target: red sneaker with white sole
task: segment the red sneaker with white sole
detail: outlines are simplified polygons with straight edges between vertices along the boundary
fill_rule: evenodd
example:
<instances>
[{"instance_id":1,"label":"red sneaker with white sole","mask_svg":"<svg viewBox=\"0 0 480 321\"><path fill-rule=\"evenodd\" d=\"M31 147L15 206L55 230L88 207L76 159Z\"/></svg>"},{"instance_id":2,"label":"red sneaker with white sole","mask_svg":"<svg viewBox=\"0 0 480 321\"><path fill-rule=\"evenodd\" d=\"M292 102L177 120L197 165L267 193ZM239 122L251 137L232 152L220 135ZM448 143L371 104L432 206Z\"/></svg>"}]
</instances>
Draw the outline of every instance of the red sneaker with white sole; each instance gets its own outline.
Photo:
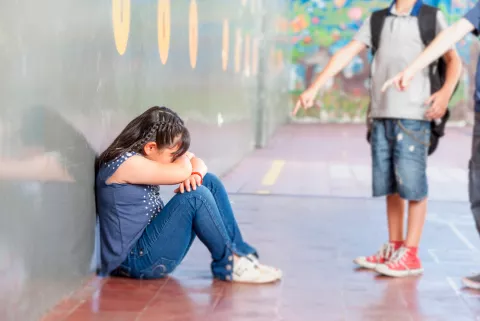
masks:
<instances>
[{"instance_id":1,"label":"red sneaker with white sole","mask_svg":"<svg viewBox=\"0 0 480 321\"><path fill-rule=\"evenodd\" d=\"M423 270L420 259L418 257L417 253L412 249L406 247L402 247L395 252L389 261L384 264L380 264L376 267L375 271L385 276L396 277L402 277L418 275L423 273Z\"/></svg>"},{"instance_id":2,"label":"red sneaker with white sole","mask_svg":"<svg viewBox=\"0 0 480 321\"><path fill-rule=\"evenodd\" d=\"M359 257L354 260L354 263L364 268L371 269L376 269L377 265L386 263L397 249L399 248L401 243L397 244L398 243L385 243L381 248L376 254L366 257Z\"/></svg>"}]
</instances>

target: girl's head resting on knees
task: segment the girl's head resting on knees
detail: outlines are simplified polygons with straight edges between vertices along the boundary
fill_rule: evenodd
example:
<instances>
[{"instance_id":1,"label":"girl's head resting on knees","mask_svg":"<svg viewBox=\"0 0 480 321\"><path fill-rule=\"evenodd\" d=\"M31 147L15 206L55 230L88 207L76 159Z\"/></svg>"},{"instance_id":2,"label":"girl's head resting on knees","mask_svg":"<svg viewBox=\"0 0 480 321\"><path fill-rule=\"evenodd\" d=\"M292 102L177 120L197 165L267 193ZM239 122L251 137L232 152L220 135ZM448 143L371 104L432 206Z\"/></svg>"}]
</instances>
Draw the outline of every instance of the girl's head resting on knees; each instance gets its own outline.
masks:
<instances>
[{"instance_id":1,"label":"girl's head resting on knees","mask_svg":"<svg viewBox=\"0 0 480 321\"><path fill-rule=\"evenodd\" d=\"M99 156L99 166L113 160L126 152L134 152L142 154L148 159L162 163L170 163L187 152L190 146L190 134L183 121L175 112L168 108L155 106L150 108L146 111L131 121L107 149Z\"/></svg>"}]
</instances>

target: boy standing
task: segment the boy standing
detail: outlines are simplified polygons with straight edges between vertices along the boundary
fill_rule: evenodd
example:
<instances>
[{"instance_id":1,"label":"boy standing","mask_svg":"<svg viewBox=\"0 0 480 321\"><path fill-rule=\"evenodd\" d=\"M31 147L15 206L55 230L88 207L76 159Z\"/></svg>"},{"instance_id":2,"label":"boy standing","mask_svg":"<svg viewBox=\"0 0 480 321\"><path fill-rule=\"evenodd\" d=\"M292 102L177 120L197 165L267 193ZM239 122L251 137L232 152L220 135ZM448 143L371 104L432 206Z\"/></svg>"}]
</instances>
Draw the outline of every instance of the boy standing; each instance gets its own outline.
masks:
<instances>
[{"instance_id":1,"label":"boy standing","mask_svg":"<svg viewBox=\"0 0 480 321\"><path fill-rule=\"evenodd\" d=\"M424 5L420 0L395 0L386 12L379 34L375 34L379 19L373 20L375 14L366 19L363 25L350 43L335 54L313 84L301 95L293 113L296 114L300 107L310 108L318 91L330 77L336 76L355 56L368 47L373 47L375 53L371 69L371 95L370 116L373 120L371 130L372 178L374 197L386 196L386 200L389 240L375 255L355 258L355 263L365 268L373 269L382 274L394 277L421 274L423 269L417 254L426 214L428 189L426 171L428 150L430 139L430 117L442 118L459 77L462 62L454 49L448 50L444 57L447 67L446 81L441 89L430 96L431 85L428 73L422 73L412 78L413 85L406 91L390 91L382 93L382 86L384 82L404 69L425 47L419 27L418 17ZM436 27L434 31L436 35L448 26L440 11L435 11L434 22ZM408 222L406 238L404 240L404 201L408 200ZM432 103L430 108L425 102Z\"/></svg>"},{"instance_id":2,"label":"boy standing","mask_svg":"<svg viewBox=\"0 0 480 321\"><path fill-rule=\"evenodd\" d=\"M395 84L398 89L405 90L410 84L416 73L420 71L437 59L441 55L469 33L473 32L474 36L478 36L480 31L480 2L477 2L475 6L460 20L439 34L435 39L415 61L402 72L390 80L386 82L382 90L385 91L391 84ZM476 86L474 98L475 102L475 119L473 131L472 148L472 154L469 166L469 193L471 208L476 224L477 229L480 233L480 59L477 63L476 82ZM475 289L480 289L480 274L464 278L463 282L465 286Z\"/></svg>"}]
</instances>

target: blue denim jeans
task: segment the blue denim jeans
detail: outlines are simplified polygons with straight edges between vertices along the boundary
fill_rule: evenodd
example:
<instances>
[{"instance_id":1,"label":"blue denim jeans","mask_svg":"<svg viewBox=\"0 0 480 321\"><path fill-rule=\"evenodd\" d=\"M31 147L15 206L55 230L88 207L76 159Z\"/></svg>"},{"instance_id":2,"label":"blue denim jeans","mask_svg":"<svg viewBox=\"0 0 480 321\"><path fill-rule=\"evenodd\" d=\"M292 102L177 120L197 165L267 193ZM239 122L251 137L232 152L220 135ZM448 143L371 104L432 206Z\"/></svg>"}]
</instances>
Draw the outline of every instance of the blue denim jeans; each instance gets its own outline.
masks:
<instances>
[{"instance_id":1,"label":"blue denim jeans","mask_svg":"<svg viewBox=\"0 0 480 321\"><path fill-rule=\"evenodd\" d=\"M411 200L422 200L428 196L428 185L426 172L428 153L428 148L430 140L430 122L418 120L396 119L374 119L372 126L371 146L372 150L372 185L374 197L389 195L398 193L402 199Z\"/></svg>"},{"instance_id":2,"label":"blue denim jeans","mask_svg":"<svg viewBox=\"0 0 480 321\"><path fill-rule=\"evenodd\" d=\"M224 280L231 280L233 264L233 253L242 256L250 254L256 254L256 250L246 243L243 239L235 218L227 193L221 181L214 174L207 174L204 178L203 184L193 191L175 195L145 229L142 235L126 259L113 275L124 276L142 279L150 279L161 278L172 272L182 261L190 248L196 236L205 244L212 256L211 270L215 277Z\"/></svg>"},{"instance_id":3,"label":"blue denim jeans","mask_svg":"<svg viewBox=\"0 0 480 321\"><path fill-rule=\"evenodd\" d=\"M472 145L471 158L469 164L469 198L471 206L472 213L475 221L478 232L480 233L480 113L476 111L475 116L475 121L473 129Z\"/></svg>"}]
</instances>

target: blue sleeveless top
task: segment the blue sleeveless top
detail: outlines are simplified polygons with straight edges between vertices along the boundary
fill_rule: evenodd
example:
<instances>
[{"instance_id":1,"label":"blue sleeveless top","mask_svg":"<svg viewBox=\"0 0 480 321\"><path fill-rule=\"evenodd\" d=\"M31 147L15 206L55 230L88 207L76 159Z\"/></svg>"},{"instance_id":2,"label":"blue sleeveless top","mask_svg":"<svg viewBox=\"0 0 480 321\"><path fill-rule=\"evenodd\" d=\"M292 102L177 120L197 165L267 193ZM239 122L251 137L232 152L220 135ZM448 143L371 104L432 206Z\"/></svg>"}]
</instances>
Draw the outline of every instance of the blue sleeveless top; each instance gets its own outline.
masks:
<instances>
[{"instance_id":1,"label":"blue sleeveless top","mask_svg":"<svg viewBox=\"0 0 480 321\"><path fill-rule=\"evenodd\" d=\"M164 204L160 197L160 186L127 184L107 184L106 182L115 172L124 161L136 154L132 152L127 152L115 159L101 166L96 177L96 191L97 211L99 216L100 226L101 274L107 275L121 265L142 234L145 228L151 221L163 209Z\"/></svg>"}]
</instances>

